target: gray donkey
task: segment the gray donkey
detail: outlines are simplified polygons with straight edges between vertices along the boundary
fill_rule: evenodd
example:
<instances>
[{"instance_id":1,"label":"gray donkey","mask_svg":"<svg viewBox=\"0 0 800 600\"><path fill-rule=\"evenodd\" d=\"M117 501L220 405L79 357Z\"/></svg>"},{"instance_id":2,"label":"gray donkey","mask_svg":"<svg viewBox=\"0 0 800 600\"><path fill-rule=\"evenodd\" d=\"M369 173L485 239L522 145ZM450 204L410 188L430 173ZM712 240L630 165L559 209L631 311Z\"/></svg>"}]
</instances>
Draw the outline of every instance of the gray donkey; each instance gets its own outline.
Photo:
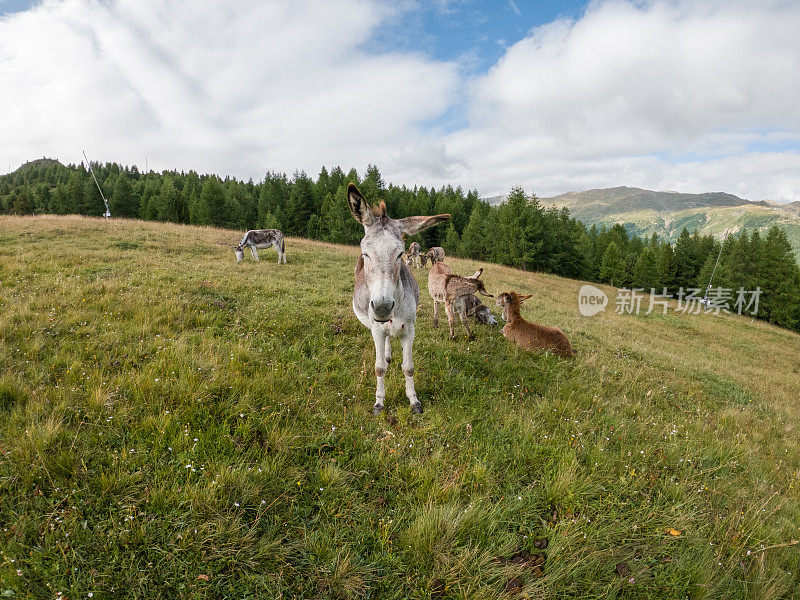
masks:
<instances>
[{"instance_id":1,"label":"gray donkey","mask_svg":"<svg viewBox=\"0 0 800 600\"><path fill-rule=\"evenodd\" d=\"M401 260L405 247L400 235L413 235L450 218L449 214L407 217L402 219L392 219L387 216L385 203L381 202L378 207L370 207L355 185L351 183L348 187L349 207L355 219L364 226L365 234L361 242L361 253L355 269L355 283L352 305L358 320L371 331L376 351L375 372L377 380L376 399L372 413L378 415L383 411L385 395L384 381L388 362L391 358L391 336L400 336L403 355L402 370L405 377L405 389L413 414L423 413L422 405L416 395L413 378L414 368L412 353L419 296L418 284L407 265Z\"/></svg>"},{"instance_id":2,"label":"gray donkey","mask_svg":"<svg viewBox=\"0 0 800 600\"><path fill-rule=\"evenodd\" d=\"M259 260L257 249L267 248L272 246L277 250L278 256L278 265L282 262L286 264L285 245L283 233L279 230L275 229L265 229L261 230L250 230L245 233L238 246L233 246L236 254L237 263L242 261L244 256L244 249L248 246L255 261Z\"/></svg>"}]
</instances>

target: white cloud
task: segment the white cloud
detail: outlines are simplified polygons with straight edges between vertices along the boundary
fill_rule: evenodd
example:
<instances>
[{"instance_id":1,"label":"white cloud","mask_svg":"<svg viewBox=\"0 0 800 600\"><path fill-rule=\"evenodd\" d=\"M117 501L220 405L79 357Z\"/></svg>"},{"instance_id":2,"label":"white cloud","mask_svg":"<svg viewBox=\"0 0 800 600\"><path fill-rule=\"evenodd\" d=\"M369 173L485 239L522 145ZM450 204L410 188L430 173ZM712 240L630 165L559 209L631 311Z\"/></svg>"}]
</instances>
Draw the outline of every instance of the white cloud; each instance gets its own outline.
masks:
<instances>
[{"instance_id":1,"label":"white cloud","mask_svg":"<svg viewBox=\"0 0 800 600\"><path fill-rule=\"evenodd\" d=\"M457 65L401 54L370 55L360 48L376 28L394 13L390 5L362 0L326 0L299 2L239 2L126 0L107 3L90 0L47 1L37 8L0 20L0 138L0 165L16 164L41 155L55 156L64 161L79 161L82 146L93 158L142 165L147 157L151 168L193 169L258 178L268 169L306 169L314 175L322 164L350 167L385 162L400 146L411 147L426 137L421 125L443 113L458 86Z\"/></svg>"},{"instance_id":2,"label":"white cloud","mask_svg":"<svg viewBox=\"0 0 800 600\"><path fill-rule=\"evenodd\" d=\"M492 69L474 82L469 126L446 139L450 153L467 159L471 168L461 174L487 194L502 192L514 183L522 183L545 195L588 186L603 187L637 182L646 186L674 189L684 182L696 191L733 186L751 198L787 199L784 189L800 189L800 174L794 169L770 169L757 153L750 158L763 169L748 169L749 183L739 186L750 146L783 138L797 142L800 124L800 4L792 2L649 2L644 4L615 1L594 3L579 21L561 20L535 30L523 40L513 45ZM675 165L676 157L704 155L712 159ZM670 183L669 176L690 170L695 174ZM729 168L727 185L722 169ZM793 164L791 158L775 164Z\"/></svg>"},{"instance_id":3,"label":"white cloud","mask_svg":"<svg viewBox=\"0 0 800 600\"><path fill-rule=\"evenodd\" d=\"M404 11L422 10L413 0L397 3L381 0L255 1L47 0L33 9L0 20L0 169L43 155L77 163L84 147L92 158L142 166L146 156L152 168L194 169L257 179L268 169L318 171L321 165L364 168L369 162L379 165L386 180L411 185L461 185L491 196L520 184L542 196L586 188L625 185L686 191L725 190L751 199L796 200L800 184L800 4L793 1L765 0L761 2L711 0L595 1L579 20L560 20L538 28L505 50L503 57L489 71L476 77L465 75L457 59L446 63L413 52L377 54L366 49L371 36ZM442 123L463 122L467 124L445 135ZM439 11L460 0L440 0Z\"/></svg>"}]
</instances>

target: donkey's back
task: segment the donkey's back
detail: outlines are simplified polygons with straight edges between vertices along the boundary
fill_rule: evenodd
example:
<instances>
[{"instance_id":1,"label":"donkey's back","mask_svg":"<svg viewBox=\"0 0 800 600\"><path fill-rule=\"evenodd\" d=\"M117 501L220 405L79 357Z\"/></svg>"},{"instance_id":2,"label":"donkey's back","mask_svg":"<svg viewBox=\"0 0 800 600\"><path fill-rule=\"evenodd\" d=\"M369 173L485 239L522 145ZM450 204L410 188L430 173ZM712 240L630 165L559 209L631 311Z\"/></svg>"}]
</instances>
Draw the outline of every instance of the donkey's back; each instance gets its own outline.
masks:
<instances>
[{"instance_id":1,"label":"donkey's back","mask_svg":"<svg viewBox=\"0 0 800 600\"><path fill-rule=\"evenodd\" d=\"M434 300L441 302L445 302L446 292L446 283L448 276L453 274L452 269L447 265L441 262L435 264L431 270L428 277L428 289L429 293Z\"/></svg>"},{"instance_id":2,"label":"donkey's back","mask_svg":"<svg viewBox=\"0 0 800 600\"><path fill-rule=\"evenodd\" d=\"M257 248L265 248L273 245L277 242L281 242L283 239L283 235L281 231L276 229L262 229L260 230L248 230L244 235L240 243L241 246L247 245L250 246L254 246Z\"/></svg>"},{"instance_id":3,"label":"donkey's back","mask_svg":"<svg viewBox=\"0 0 800 600\"><path fill-rule=\"evenodd\" d=\"M575 354L565 334L558 327L550 327L522 320L507 323L502 330L503 335L508 339L515 342L524 349L532 351L541 350L549 351L563 357L571 357Z\"/></svg>"}]
</instances>

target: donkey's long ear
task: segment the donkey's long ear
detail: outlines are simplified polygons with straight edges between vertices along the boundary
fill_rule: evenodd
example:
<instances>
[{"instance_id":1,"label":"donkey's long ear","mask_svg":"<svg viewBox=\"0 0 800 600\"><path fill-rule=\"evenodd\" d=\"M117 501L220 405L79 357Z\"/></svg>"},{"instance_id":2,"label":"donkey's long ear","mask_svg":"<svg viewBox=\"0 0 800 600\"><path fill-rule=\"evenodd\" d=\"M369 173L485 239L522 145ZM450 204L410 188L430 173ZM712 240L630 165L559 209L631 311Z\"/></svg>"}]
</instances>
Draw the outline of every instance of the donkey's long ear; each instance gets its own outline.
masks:
<instances>
[{"instance_id":1,"label":"donkey's long ear","mask_svg":"<svg viewBox=\"0 0 800 600\"><path fill-rule=\"evenodd\" d=\"M440 214L442 215L428 216L418 216L408 217L396 220L401 232L409 235L413 235L419 232L443 222L450 218L450 214Z\"/></svg>"},{"instance_id":2,"label":"donkey's long ear","mask_svg":"<svg viewBox=\"0 0 800 600\"><path fill-rule=\"evenodd\" d=\"M481 275L483 270L484 269L480 268L470 277L475 278L479 278Z\"/></svg>"},{"instance_id":3,"label":"donkey's long ear","mask_svg":"<svg viewBox=\"0 0 800 600\"><path fill-rule=\"evenodd\" d=\"M519 299L520 303L524 302L526 300L532 297L532 295L519 295Z\"/></svg>"},{"instance_id":4,"label":"donkey's long ear","mask_svg":"<svg viewBox=\"0 0 800 600\"><path fill-rule=\"evenodd\" d=\"M351 212L357 221L366 227L372 224L375 218L374 214L367 202L353 183L348 184L348 201Z\"/></svg>"}]
</instances>

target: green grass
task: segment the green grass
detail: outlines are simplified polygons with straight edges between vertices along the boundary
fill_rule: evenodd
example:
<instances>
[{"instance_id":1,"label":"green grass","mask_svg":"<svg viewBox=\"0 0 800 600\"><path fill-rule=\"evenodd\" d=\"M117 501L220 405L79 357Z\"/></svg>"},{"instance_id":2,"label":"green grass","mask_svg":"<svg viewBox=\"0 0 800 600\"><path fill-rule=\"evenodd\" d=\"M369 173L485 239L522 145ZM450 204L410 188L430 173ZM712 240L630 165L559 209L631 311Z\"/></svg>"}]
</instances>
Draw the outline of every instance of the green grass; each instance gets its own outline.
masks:
<instances>
[{"instance_id":1,"label":"green grass","mask_svg":"<svg viewBox=\"0 0 800 600\"><path fill-rule=\"evenodd\" d=\"M520 575L528 598L800 598L800 487L799 336L751 319L702 315L635 316L610 313L583 319L576 310L579 282L485 264L484 278L491 293L514 289L534 296L522 309L528 319L563 328L579 354L573 361L516 350L494 329L476 325L476 341L449 341L446 326L434 331L425 270L416 271L422 292L415 347L416 385L426 413L411 416L397 360L387 374L386 415L370 416L375 387L372 338L353 316L350 304L356 249L293 239L287 240L288 265L276 265L273 251L237 266L227 245L239 232L130 221L105 221L74 217L4 217L0 219L0 595L21 598L198 598L498 598L511 578ZM548 537L544 575L502 560ZM473 272L479 263L449 259L457 273Z\"/></svg>"}]
</instances>

